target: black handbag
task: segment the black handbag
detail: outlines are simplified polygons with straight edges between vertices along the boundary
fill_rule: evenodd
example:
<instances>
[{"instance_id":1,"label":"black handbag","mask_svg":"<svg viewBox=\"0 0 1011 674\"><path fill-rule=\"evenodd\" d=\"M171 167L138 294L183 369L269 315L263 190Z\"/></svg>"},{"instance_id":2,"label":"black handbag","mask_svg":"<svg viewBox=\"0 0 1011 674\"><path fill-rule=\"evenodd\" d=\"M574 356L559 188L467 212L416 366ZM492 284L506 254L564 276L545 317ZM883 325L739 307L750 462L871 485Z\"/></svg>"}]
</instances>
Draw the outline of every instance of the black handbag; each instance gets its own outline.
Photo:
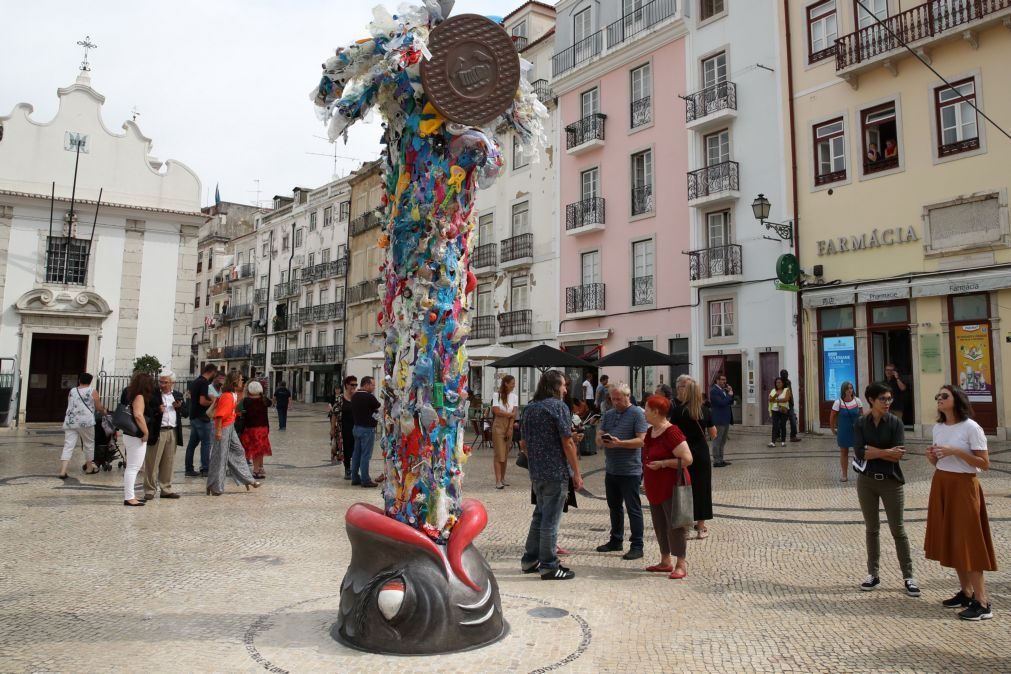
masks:
<instances>
[{"instance_id":1,"label":"black handbag","mask_svg":"<svg viewBox=\"0 0 1011 674\"><path fill-rule=\"evenodd\" d=\"M143 437L143 433L140 431L133 414L131 406L124 403L120 403L114 412L112 420L114 427L122 432L126 435L137 438Z\"/></svg>"},{"instance_id":2,"label":"black handbag","mask_svg":"<svg viewBox=\"0 0 1011 674\"><path fill-rule=\"evenodd\" d=\"M516 463L517 467L525 469L529 469L527 453L523 451L520 451L517 456Z\"/></svg>"}]
</instances>

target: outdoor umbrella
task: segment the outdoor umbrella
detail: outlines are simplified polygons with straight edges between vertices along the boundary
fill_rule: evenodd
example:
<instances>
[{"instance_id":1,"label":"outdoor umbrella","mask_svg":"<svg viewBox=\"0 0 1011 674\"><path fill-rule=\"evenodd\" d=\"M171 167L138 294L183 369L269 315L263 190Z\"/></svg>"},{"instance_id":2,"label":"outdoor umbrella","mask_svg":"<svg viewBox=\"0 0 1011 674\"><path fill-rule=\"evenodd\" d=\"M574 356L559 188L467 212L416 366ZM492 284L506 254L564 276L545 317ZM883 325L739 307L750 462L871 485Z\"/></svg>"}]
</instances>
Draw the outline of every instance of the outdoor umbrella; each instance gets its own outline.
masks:
<instances>
[{"instance_id":1,"label":"outdoor umbrella","mask_svg":"<svg viewBox=\"0 0 1011 674\"><path fill-rule=\"evenodd\" d=\"M485 363L489 361L495 361L519 354L519 350L496 343L490 345L477 347L467 350L467 355L469 360L476 363Z\"/></svg>"},{"instance_id":2,"label":"outdoor umbrella","mask_svg":"<svg viewBox=\"0 0 1011 674\"><path fill-rule=\"evenodd\" d=\"M595 364L598 368L603 367L629 367L631 371L631 385L634 391L635 383L637 376L643 367L658 366L673 366L687 364L676 360L670 356L638 344L634 344L614 352L598 360Z\"/></svg>"},{"instance_id":3,"label":"outdoor umbrella","mask_svg":"<svg viewBox=\"0 0 1011 674\"><path fill-rule=\"evenodd\" d=\"M500 369L518 367L533 367L543 371L552 368L597 368L597 363L587 361L566 352L547 345L539 345L494 362L490 366Z\"/></svg>"}]
</instances>

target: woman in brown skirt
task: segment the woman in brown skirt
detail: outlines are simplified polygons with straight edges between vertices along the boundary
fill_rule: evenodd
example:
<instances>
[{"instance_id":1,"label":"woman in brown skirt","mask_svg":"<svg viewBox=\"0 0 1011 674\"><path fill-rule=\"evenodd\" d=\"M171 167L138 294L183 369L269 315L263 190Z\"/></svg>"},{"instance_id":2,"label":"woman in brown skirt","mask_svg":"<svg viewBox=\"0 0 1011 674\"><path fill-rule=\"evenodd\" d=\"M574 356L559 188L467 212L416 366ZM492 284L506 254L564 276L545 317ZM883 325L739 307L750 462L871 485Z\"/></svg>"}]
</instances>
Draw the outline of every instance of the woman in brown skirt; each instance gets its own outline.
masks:
<instances>
[{"instance_id":1,"label":"woman in brown skirt","mask_svg":"<svg viewBox=\"0 0 1011 674\"><path fill-rule=\"evenodd\" d=\"M936 470L931 484L925 542L925 558L940 562L942 566L954 568L960 581L960 590L955 596L941 603L948 608L964 608L958 614L961 619L976 621L992 618L992 610L984 585L983 571L996 571L997 567L983 493L976 474L990 467L986 438L982 428L971 419L972 411L967 395L959 387L944 385L935 397L938 411L938 421L933 430L932 444L928 447L927 457Z\"/></svg>"},{"instance_id":2,"label":"woman in brown skirt","mask_svg":"<svg viewBox=\"0 0 1011 674\"><path fill-rule=\"evenodd\" d=\"M515 378L511 375L507 375L502 378L499 390L492 408L493 420L491 431L494 450L494 465L496 485L496 489L502 489L509 484L505 481L509 452L512 442L513 427L518 415L518 396L514 393L515 385Z\"/></svg>"}]
</instances>

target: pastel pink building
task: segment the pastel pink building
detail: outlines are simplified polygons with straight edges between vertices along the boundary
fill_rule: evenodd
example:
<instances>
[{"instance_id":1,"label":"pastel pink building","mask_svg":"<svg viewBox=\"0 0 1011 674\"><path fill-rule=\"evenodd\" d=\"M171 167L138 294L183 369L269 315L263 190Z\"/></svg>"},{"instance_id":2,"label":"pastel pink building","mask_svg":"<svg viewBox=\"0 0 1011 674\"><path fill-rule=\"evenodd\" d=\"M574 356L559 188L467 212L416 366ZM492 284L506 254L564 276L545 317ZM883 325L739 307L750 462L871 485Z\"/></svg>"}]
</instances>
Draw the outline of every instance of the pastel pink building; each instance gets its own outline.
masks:
<instances>
[{"instance_id":1,"label":"pastel pink building","mask_svg":"<svg viewBox=\"0 0 1011 674\"><path fill-rule=\"evenodd\" d=\"M559 178L561 314L558 339L566 350L592 358L638 342L687 362L692 303L687 254L690 244L685 176L689 166L684 102L677 96L688 90L685 81L685 23L675 0L594 3L587 0L563 0L556 5L556 31L552 89L558 97L561 133L558 149ZM647 368L632 386L637 397L689 368ZM607 372L613 381L631 380L627 367Z\"/></svg>"}]
</instances>

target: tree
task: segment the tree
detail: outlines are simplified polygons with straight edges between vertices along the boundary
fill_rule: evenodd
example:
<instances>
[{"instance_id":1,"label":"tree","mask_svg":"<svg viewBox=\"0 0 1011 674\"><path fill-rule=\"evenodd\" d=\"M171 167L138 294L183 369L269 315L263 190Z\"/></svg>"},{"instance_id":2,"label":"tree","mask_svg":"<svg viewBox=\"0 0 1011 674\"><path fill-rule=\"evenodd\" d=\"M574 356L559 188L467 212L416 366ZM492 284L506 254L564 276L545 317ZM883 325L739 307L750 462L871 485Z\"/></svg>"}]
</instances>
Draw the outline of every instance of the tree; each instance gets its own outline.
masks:
<instances>
[{"instance_id":1,"label":"tree","mask_svg":"<svg viewBox=\"0 0 1011 674\"><path fill-rule=\"evenodd\" d=\"M163 368L163 365L156 356L146 354L135 359L133 366L133 370L149 373L156 377Z\"/></svg>"}]
</instances>

